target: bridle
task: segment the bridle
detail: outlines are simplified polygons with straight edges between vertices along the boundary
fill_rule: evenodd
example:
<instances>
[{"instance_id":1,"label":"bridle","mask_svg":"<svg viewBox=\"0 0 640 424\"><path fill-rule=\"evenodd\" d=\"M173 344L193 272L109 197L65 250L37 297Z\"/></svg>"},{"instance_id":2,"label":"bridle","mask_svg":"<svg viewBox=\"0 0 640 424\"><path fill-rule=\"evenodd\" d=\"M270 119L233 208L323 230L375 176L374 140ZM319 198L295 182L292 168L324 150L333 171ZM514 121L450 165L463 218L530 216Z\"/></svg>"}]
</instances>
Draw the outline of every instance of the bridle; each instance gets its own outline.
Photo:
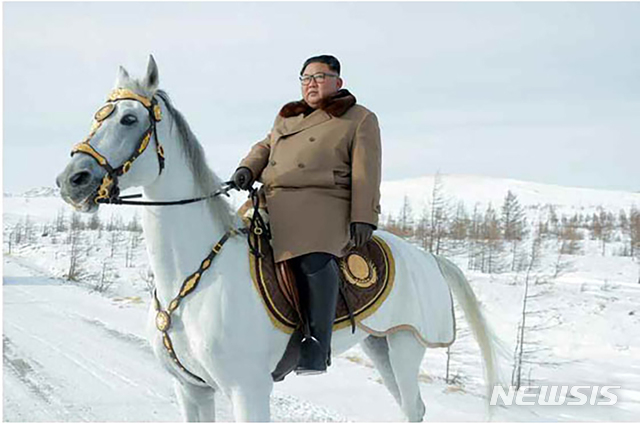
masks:
<instances>
[{"instance_id":1,"label":"bridle","mask_svg":"<svg viewBox=\"0 0 640 424\"><path fill-rule=\"evenodd\" d=\"M164 151L158 139L156 125L162 118L160 106L155 98L148 98L135 93L129 89L119 88L111 92L105 105L100 108L95 114L90 134L81 142L74 146L71 152L71 156L77 153L83 153L90 156L107 172L103 179L96 196L93 201L98 204L103 203L115 203L119 198L118 178L129 172L134 161L145 151L153 135L155 141L159 167L159 176L164 168ZM112 115L117 102L123 100L133 100L142 104L149 113L149 126L140 138L132 155L121 165L115 168L109 163L105 156L99 153L90 143L104 121Z\"/></svg>"}]
</instances>

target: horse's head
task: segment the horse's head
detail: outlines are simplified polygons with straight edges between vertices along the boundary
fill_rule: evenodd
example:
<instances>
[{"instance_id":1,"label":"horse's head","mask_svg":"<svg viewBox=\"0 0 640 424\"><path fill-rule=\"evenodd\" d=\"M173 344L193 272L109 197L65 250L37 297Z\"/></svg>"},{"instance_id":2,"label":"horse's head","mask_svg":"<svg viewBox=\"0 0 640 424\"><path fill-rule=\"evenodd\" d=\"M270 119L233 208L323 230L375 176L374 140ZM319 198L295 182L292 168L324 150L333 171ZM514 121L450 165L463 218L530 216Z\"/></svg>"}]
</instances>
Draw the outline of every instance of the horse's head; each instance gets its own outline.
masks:
<instances>
[{"instance_id":1,"label":"horse's head","mask_svg":"<svg viewBox=\"0 0 640 424\"><path fill-rule=\"evenodd\" d=\"M57 177L56 182L61 191L62 198L78 210L84 212L94 212L100 204L118 196L120 190L136 186L145 186L152 183L160 174L164 166L164 153L157 137L156 125L161 119L161 108L154 96L158 85L158 70L154 59L150 55L146 76L140 80L132 79L125 69L120 67L116 83L105 104L95 114L90 133L82 142L73 147L71 154L72 158L62 173Z\"/></svg>"}]
</instances>

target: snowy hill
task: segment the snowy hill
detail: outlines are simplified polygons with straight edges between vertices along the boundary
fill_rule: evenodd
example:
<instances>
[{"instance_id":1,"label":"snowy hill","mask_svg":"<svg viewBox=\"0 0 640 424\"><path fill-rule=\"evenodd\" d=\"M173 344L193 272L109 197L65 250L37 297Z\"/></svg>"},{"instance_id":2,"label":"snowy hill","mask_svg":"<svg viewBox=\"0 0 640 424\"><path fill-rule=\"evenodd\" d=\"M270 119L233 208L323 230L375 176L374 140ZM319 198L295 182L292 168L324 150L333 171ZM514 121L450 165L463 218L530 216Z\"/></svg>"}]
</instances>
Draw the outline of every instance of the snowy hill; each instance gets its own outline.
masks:
<instances>
[{"instance_id":1,"label":"snowy hill","mask_svg":"<svg viewBox=\"0 0 640 424\"><path fill-rule=\"evenodd\" d=\"M579 211L591 213L601 206L605 209L616 213L621 209L629 210L633 205L640 209L640 193L621 191L568 187L515 180L470 175L442 174L441 178L444 194L454 202L461 201L471 210L477 202L483 210L490 202L495 209L500 206L509 190L516 195L522 206L551 205L566 213ZM396 214L402 207L405 195L409 198L415 215L429 202L434 185L435 175L429 175L419 178L383 182L381 188L383 214Z\"/></svg>"},{"instance_id":2,"label":"snowy hill","mask_svg":"<svg viewBox=\"0 0 640 424\"><path fill-rule=\"evenodd\" d=\"M60 197L60 191L58 188L50 187L39 187L27 191L22 194L23 197L33 198L34 197Z\"/></svg>"},{"instance_id":3,"label":"snowy hill","mask_svg":"<svg viewBox=\"0 0 640 424\"><path fill-rule=\"evenodd\" d=\"M60 190L55 187L47 187L44 186L32 188L24 192L19 194L11 193L4 193L4 197L23 197L27 198L42 197L60 197Z\"/></svg>"}]
</instances>

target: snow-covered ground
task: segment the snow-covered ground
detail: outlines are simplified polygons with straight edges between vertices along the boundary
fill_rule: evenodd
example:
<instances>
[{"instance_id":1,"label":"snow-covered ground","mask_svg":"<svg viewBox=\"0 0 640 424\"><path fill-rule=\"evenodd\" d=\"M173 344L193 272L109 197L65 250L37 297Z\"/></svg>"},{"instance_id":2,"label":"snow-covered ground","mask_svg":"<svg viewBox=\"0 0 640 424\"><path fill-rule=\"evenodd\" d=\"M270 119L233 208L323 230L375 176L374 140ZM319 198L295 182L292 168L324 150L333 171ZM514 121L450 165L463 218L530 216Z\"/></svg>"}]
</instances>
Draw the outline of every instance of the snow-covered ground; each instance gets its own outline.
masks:
<instances>
[{"instance_id":1,"label":"snow-covered ground","mask_svg":"<svg viewBox=\"0 0 640 424\"><path fill-rule=\"evenodd\" d=\"M3 276L3 419L9 421L180 421L170 377L158 366L144 337L144 329L149 298L143 276L147 266L143 242L136 245L129 258L133 263L125 267L130 232L124 231L112 258L108 232L84 231L81 239L84 279L77 283L64 280L69 264L69 247L63 234L43 234L44 225L52 223L61 208L71 213L61 200L52 196L4 197L4 236L28 215L35 228L32 242L14 246L8 256L6 240ZM533 276L541 281L533 289L540 295L531 302L548 326L527 336L549 350L534 354L523 378L535 383L619 385L617 406L550 406L497 408L493 418L499 421L636 421L640 415L640 306L639 264L628 257L602 256L596 241L585 240L581 256L564 255L568 267L556 278L550 278L550 264L537 269ZM275 386L271 402L274 421L399 421L404 418L362 350L358 346L335 359L328 375L309 377L290 376ZM426 421L482 421L484 413L481 358L476 344L468 334L462 316L458 313L458 339L452 348L452 375L456 376L455 384L445 384L446 350L428 349L421 367L420 388L427 407ZM466 271L466 259L463 255L453 258L466 273L494 329L512 350L521 307L523 273L484 274ZM577 209L599 204L628 208L640 195L632 193L591 193L587 203L570 203L580 196L572 189L519 185L491 180L493 187L539 191L538 204L553 203L545 194L566 190L557 200L562 207ZM93 282L107 263L113 284L104 294L94 291ZM126 224L136 214L136 209L107 207L100 211L102 222L108 222L110 214L119 214ZM221 396L217 399L218 421L232 420L231 404ZM383 209L395 211L395 199L384 193L392 182L383 184ZM468 192L492 192L497 204L507 194L477 185ZM465 197L454 189L447 187L457 198ZM402 200L403 192L394 191ZM237 194L236 205L243 199Z\"/></svg>"}]
</instances>

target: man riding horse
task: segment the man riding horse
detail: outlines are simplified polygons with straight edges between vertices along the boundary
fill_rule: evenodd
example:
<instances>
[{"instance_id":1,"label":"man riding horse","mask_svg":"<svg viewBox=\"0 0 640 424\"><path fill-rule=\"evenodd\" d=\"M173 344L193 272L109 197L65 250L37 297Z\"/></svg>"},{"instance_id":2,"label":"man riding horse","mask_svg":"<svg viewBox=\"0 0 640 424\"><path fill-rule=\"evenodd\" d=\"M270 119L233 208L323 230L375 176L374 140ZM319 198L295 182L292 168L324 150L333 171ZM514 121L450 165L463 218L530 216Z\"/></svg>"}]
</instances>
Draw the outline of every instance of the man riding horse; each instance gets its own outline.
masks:
<instances>
[{"instance_id":1,"label":"man riding horse","mask_svg":"<svg viewBox=\"0 0 640 424\"><path fill-rule=\"evenodd\" d=\"M370 240L377 226L380 211L381 151L380 132L376 115L356 102L356 98L343 87L339 61L329 54L306 59L300 74L303 99L285 104L277 116L272 129L265 139L255 144L249 153L240 163L232 178L238 188L246 190L257 180L263 183L269 214L275 262L290 261L295 274L301 306L310 334L302 340L300 357L296 370L296 374L316 374L325 372L329 364L332 329L339 289L340 273L336 258L344 256L351 246L360 247Z\"/></svg>"}]
</instances>

